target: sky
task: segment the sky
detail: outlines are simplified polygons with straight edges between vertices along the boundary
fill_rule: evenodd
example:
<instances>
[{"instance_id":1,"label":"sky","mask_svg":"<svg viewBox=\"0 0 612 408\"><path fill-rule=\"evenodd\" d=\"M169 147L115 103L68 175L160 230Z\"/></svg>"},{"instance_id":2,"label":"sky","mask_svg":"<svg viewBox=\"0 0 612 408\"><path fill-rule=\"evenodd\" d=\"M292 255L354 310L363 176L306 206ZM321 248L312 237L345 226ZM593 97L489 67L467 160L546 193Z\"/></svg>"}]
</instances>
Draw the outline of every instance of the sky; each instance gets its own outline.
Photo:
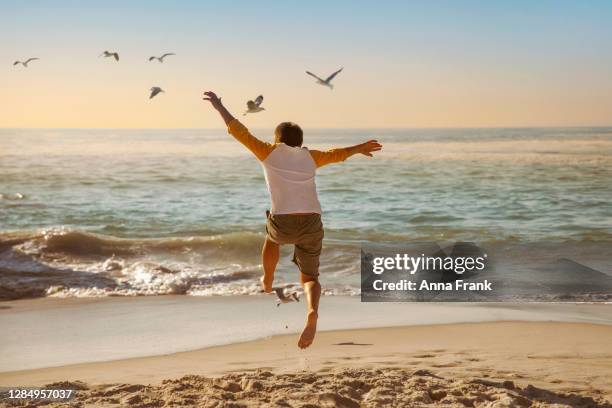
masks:
<instances>
[{"instance_id":1,"label":"sky","mask_svg":"<svg viewBox=\"0 0 612 408\"><path fill-rule=\"evenodd\" d=\"M290 1L206 1L202 0L130 1L0 0L0 39L0 98L0 127L67 128L220 128L224 124L201 98L203 90L216 90L230 111L253 127L272 127L282 121L295 121L304 127L335 128L506 127L575 126L612 126L612 1ZM325 77L342 66L345 70L335 78L333 91L316 84L305 69ZM264 112L242 117L248 99L264 94ZM120 52L120 62L97 57L104 50ZM149 56L175 51L163 64L148 61ZM12 66L13 61L39 56L27 69ZM151 86L160 86L167 92L149 101L148 93Z\"/></svg>"}]
</instances>

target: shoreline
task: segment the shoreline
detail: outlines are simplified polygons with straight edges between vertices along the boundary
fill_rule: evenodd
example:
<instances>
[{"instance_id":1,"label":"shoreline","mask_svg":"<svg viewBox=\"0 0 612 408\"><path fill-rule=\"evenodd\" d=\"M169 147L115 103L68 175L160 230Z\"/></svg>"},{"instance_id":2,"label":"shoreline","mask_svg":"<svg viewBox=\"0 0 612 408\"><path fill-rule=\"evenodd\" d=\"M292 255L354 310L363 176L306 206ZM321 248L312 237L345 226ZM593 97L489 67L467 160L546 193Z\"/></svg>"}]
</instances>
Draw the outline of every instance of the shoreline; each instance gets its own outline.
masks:
<instances>
[{"instance_id":1,"label":"shoreline","mask_svg":"<svg viewBox=\"0 0 612 408\"><path fill-rule=\"evenodd\" d=\"M12 328L0 334L0 374L4 372L164 355L247 342L285 334L295 336L301 331L304 320L304 304L292 303L277 307L273 296L256 296L216 297L167 296L90 298L44 298L4 302L0 302L0 326ZM320 308L319 333L330 331L447 324L516 321L528 322L532 321L601 324L612 325L612 304L549 304L467 303L361 303L359 297L323 297Z\"/></svg>"}]
</instances>

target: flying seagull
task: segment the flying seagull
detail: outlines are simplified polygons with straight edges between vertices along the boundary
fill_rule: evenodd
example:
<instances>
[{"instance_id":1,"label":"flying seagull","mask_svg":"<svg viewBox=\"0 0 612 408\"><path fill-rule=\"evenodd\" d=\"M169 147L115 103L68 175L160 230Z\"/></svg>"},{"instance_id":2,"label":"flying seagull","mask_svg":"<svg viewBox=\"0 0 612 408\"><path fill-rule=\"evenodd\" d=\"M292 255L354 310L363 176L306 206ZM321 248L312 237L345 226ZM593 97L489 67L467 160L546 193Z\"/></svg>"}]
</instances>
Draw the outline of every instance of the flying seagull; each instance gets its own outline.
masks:
<instances>
[{"instance_id":1,"label":"flying seagull","mask_svg":"<svg viewBox=\"0 0 612 408\"><path fill-rule=\"evenodd\" d=\"M331 83L335 76L340 73L343 69L344 68L341 68L332 74L326 79L325 80L321 78L309 71L306 71L307 74L317 79L317 83L321 85L326 86L330 88L330 90L333 89L333 85Z\"/></svg>"},{"instance_id":2,"label":"flying seagull","mask_svg":"<svg viewBox=\"0 0 612 408\"><path fill-rule=\"evenodd\" d=\"M174 53L165 53L159 57L153 56L149 57L149 61L152 61L156 59L161 63L165 62L164 61L164 58L168 56L177 55Z\"/></svg>"},{"instance_id":3,"label":"flying seagull","mask_svg":"<svg viewBox=\"0 0 612 408\"><path fill-rule=\"evenodd\" d=\"M98 57L100 57L104 56L105 58L112 57L117 61L119 61L119 55L117 52L113 52L105 51Z\"/></svg>"},{"instance_id":4,"label":"flying seagull","mask_svg":"<svg viewBox=\"0 0 612 408\"><path fill-rule=\"evenodd\" d=\"M277 296L277 308L282 303L299 302L299 296L297 292L293 291L286 294L285 293L283 288L274 288L274 290Z\"/></svg>"},{"instance_id":5,"label":"flying seagull","mask_svg":"<svg viewBox=\"0 0 612 408\"><path fill-rule=\"evenodd\" d=\"M150 94L150 99L151 99L160 93L165 92L164 90L159 87L155 86L150 89L151 93Z\"/></svg>"},{"instance_id":6,"label":"flying seagull","mask_svg":"<svg viewBox=\"0 0 612 408\"><path fill-rule=\"evenodd\" d=\"M260 106L261 105L263 101L263 97L264 96L260 95L254 100L256 101L249 100L247 103L247 110L243 115L244 117L248 113L256 113L264 110L266 109Z\"/></svg>"},{"instance_id":7,"label":"flying seagull","mask_svg":"<svg viewBox=\"0 0 612 408\"><path fill-rule=\"evenodd\" d=\"M19 64L24 65L22 66L28 68L28 63L35 60L39 60L39 58L30 58L24 61L15 61L13 64L13 66L15 66Z\"/></svg>"}]
</instances>

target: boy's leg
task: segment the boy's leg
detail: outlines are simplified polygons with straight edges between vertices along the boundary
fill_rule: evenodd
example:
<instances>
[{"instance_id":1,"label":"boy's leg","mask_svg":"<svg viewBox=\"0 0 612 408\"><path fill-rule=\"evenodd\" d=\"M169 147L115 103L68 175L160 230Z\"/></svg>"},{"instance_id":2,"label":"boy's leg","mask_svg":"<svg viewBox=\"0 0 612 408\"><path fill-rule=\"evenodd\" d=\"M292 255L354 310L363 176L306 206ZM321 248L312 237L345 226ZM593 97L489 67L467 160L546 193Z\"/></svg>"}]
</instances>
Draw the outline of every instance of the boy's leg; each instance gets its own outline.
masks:
<instances>
[{"instance_id":1,"label":"boy's leg","mask_svg":"<svg viewBox=\"0 0 612 408\"><path fill-rule=\"evenodd\" d=\"M317 324L319 302L321 294L321 286L317 278L312 276L301 273L301 281L304 291L307 303L307 314L306 323L298 342L298 346L303 349L311 345L315 337Z\"/></svg>"},{"instance_id":2,"label":"boy's leg","mask_svg":"<svg viewBox=\"0 0 612 408\"><path fill-rule=\"evenodd\" d=\"M314 214L305 217L303 227L300 232L299 242L295 246L293 261L296 263L300 270L300 277L307 303L307 312L306 323L298 341L298 346L303 349L309 347L313 342L316 333L319 302L321 294L321 286L318 279L319 273L319 262L324 234L322 222L319 214Z\"/></svg>"},{"instance_id":3,"label":"boy's leg","mask_svg":"<svg viewBox=\"0 0 612 408\"><path fill-rule=\"evenodd\" d=\"M263 275L261 278L262 287L265 292L272 292L272 287L274 279L274 273L279 259L280 249L279 251L280 245L272 241L267 237L266 238L262 250L262 255Z\"/></svg>"}]
</instances>

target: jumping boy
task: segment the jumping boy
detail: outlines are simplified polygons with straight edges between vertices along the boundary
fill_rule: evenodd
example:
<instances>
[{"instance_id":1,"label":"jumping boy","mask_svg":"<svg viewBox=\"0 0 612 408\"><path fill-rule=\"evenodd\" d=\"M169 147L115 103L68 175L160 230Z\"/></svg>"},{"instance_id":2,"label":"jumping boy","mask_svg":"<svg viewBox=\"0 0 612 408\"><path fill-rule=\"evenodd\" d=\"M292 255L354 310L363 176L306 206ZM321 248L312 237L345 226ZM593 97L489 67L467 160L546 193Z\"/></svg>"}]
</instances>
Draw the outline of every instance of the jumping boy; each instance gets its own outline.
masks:
<instances>
[{"instance_id":1,"label":"jumping boy","mask_svg":"<svg viewBox=\"0 0 612 408\"><path fill-rule=\"evenodd\" d=\"M300 271L300 278L307 301L307 316L306 323L298 342L299 348L305 348L311 345L315 337L321 288L318 278L319 261L324 233L321 218L321 209L316 190L315 179L316 169L325 165L343 161L354 154L361 154L371 157L373 152L381 150L382 146L375 139L353 146L325 151L312 150L302 146L303 140L303 131L296 123L284 122L278 125L275 130L275 140L273 144L259 140L250 133L248 129L230 114L216 94L210 91L204 93L205 97L220 114L228 128L228 132L254 154L262 164L271 200L271 208L269 212L266 227L266 236L262 251L263 275L261 279L263 290L268 293L272 291L275 269L279 259L280 245L294 244L293 262L297 265Z\"/></svg>"}]
</instances>

